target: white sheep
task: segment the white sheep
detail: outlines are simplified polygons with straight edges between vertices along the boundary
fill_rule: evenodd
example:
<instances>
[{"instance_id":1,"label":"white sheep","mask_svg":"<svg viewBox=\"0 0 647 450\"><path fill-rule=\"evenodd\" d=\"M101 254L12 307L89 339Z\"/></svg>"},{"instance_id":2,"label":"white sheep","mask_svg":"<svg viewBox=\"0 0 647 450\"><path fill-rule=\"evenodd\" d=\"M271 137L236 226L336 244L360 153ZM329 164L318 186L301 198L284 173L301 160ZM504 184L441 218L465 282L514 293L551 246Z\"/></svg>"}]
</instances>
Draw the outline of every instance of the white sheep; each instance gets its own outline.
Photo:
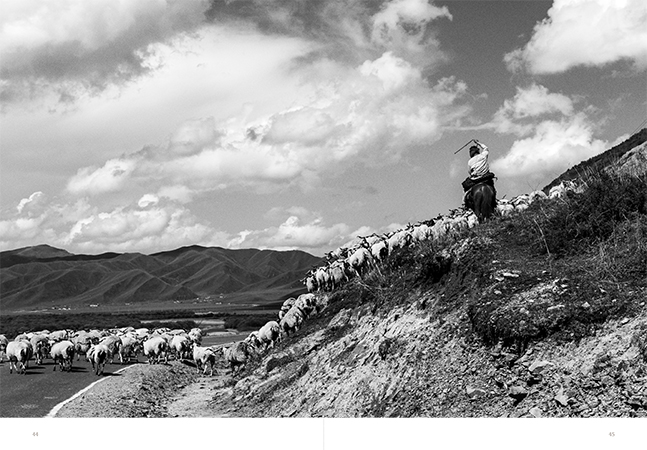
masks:
<instances>
[{"instance_id":1,"label":"white sheep","mask_svg":"<svg viewBox=\"0 0 647 450\"><path fill-rule=\"evenodd\" d=\"M278 315L279 317L279 321L281 320L294 304L297 298L291 297L284 301L284 302L280 310Z\"/></svg>"},{"instance_id":2,"label":"white sheep","mask_svg":"<svg viewBox=\"0 0 647 450\"><path fill-rule=\"evenodd\" d=\"M67 330L56 330L58 331L51 332L48 337L50 341L58 342L64 340L68 340L68 334Z\"/></svg>"},{"instance_id":3,"label":"white sheep","mask_svg":"<svg viewBox=\"0 0 647 450\"><path fill-rule=\"evenodd\" d=\"M374 267L374 263L373 258L370 252L367 248L363 247L359 247L345 260L349 265L357 274L361 276L367 272L370 268Z\"/></svg>"},{"instance_id":4,"label":"white sheep","mask_svg":"<svg viewBox=\"0 0 647 450\"><path fill-rule=\"evenodd\" d=\"M496 209L500 215L504 217L507 216L512 215L512 214L515 210L514 205L510 203L507 199L500 199L502 200L498 200Z\"/></svg>"},{"instance_id":5,"label":"white sheep","mask_svg":"<svg viewBox=\"0 0 647 450\"><path fill-rule=\"evenodd\" d=\"M260 353L261 342L258 338L259 331L252 331L243 341L249 345L250 349L257 353Z\"/></svg>"},{"instance_id":6,"label":"white sheep","mask_svg":"<svg viewBox=\"0 0 647 450\"><path fill-rule=\"evenodd\" d=\"M444 217L435 221L432 227L432 235L434 240L438 240L444 237L448 233L450 225L449 221Z\"/></svg>"},{"instance_id":7,"label":"white sheep","mask_svg":"<svg viewBox=\"0 0 647 450\"><path fill-rule=\"evenodd\" d=\"M301 294L297 299L294 304L293 308L297 308L301 310L305 319L309 318L312 313L315 309L315 298L316 298L315 294L309 293L305 294Z\"/></svg>"},{"instance_id":8,"label":"white sheep","mask_svg":"<svg viewBox=\"0 0 647 450\"><path fill-rule=\"evenodd\" d=\"M529 194L529 199L530 203L532 203L539 200L544 200L548 199L548 196L541 190L535 190Z\"/></svg>"},{"instance_id":9,"label":"white sheep","mask_svg":"<svg viewBox=\"0 0 647 450\"><path fill-rule=\"evenodd\" d=\"M275 343L280 337L280 327L278 322L274 321L269 321L262 327L258 330L257 338L261 346L263 346L263 351L265 351L269 348L273 348Z\"/></svg>"},{"instance_id":10,"label":"white sheep","mask_svg":"<svg viewBox=\"0 0 647 450\"><path fill-rule=\"evenodd\" d=\"M189 331L188 335L189 339L194 343L198 345L201 345L203 336L203 331L199 328L193 328Z\"/></svg>"},{"instance_id":11,"label":"white sheep","mask_svg":"<svg viewBox=\"0 0 647 450\"><path fill-rule=\"evenodd\" d=\"M91 346L88 350L86 354L86 358L92 363L92 367L96 375L102 375L110 353L110 349L104 344L97 344Z\"/></svg>"},{"instance_id":12,"label":"white sheep","mask_svg":"<svg viewBox=\"0 0 647 450\"><path fill-rule=\"evenodd\" d=\"M553 199L560 198L563 194L565 191L563 184L564 183L560 183L559 185L554 186L549 190L549 194L548 195L549 199Z\"/></svg>"},{"instance_id":13,"label":"white sheep","mask_svg":"<svg viewBox=\"0 0 647 450\"><path fill-rule=\"evenodd\" d=\"M0 362L4 362L4 357L6 357L6 352L7 346L9 342L5 335L0 335Z\"/></svg>"},{"instance_id":14,"label":"white sheep","mask_svg":"<svg viewBox=\"0 0 647 450\"><path fill-rule=\"evenodd\" d=\"M198 374L200 373L200 369L203 369L203 375L206 375L208 365L210 369L210 376L213 376L213 372L216 361L216 351L211 347L201 347L197 345L193 347L193 360L196 366Z\"/></svg>"},{"instance_id":15,"label":"white sheep","mask_svg":"<svg viewBox=\"0 0 647 450\"><path fill-rule=\"evenodd\" d=\"M109 361L112 365L115 355L118 355L122 344L120 337L115 335L110 335L101 339L99 343L105 344L108 348L110 352L108 358L109 356Z\"/></svg>"},{"instance_id":16,"label":"white sheep","mask_svg":"<svg viewBox=\"0 0 647 450\"><path fill-rule=\"evenodd\" d=\"M245 341L240 341L227 348L224 349L223 353L225 361L230 365L232 376L243 370L249 358L251 357L249 345Z\"/></svg>"},{"instance_id":17,"label":"white sheep","mask_svg":"<svg viewBox=\"0 0 647 450\"><path fill-rule=\"evenodd\" d=\"M305 278L304 281L308 292L314 292L318 287L314 273L308 273Z\"/></svg>"},{"instance_id":18,"label":"white sheep","mask_svg":"<svg viewBox=\"0 0 647 450\"><path fill-rule=\"evenodd\" d=\"M192 341L188 336L180 335L175 335L172 339L170 345L170 350L174 352L177 360L187 357L191 349Z\"/></svg>"},{"instance_id":19,"label":"white sheep","mask_svg":"<svg viewBox=\"0 0 647 450\"><path fill-rule=\"evenodd\" d=\"M30 341L30 338L27 333L20 333L22 334L18 334L14 339L14 341L18 342L23 341Z\"/></svg>"},{"instance_id":20,"label":"white sheep","mask_svg":"<svg viewBox=\"0 0 647 450\"><path fill-rule=\"evenodd\" d=\"M328 269L330 280L330 289L335 289L339 287L350 279L349 273L353 273L351 270L350 265L344 260L340 260L334 262L329 265Z\"/></svg>"},{"instance_id":21,"label":"white sheep","mask_svg":"<svg viewBox=\"0 0 647 450\"><path fill-rule=\"evenodd\" d=\"M467 216L467 226L469 229L473 228L479 224L478 216L474 213L470 211Z\"/></svg>"},{"instance_id":22,"label":"white sheep","mask_svg":"<svg viewBox=\"0 0 647 450\"><path fill-rule=\"evenodd\" d=\"M54 372L56 369L56 364L58 364L61 370L70 372L72 370L72 366L75 346L74 343L68 340L63 340L55 343L51 348L51 355L54 361Z\"/></svg>"},{"instance_id":23,"label":"white sheep","mask_svg":"<svg viewBox=\"0 0 647 450\"><path fill-rule=\"evenodd\" d=\"M121 344L118 351L120 359L120 363L124 364L124 359L127 358L129 363L133 355L134 355L136 359L138 354L141 349L142 345L139 340L131 335L127 335L125 336L121 336Z\"/></svg>"},{"instance_id":24,"label":"white sheep","mask_svg":"<svg viewBox=\"0 0 647 450\"><path fill-rule=\"evenodd\" d=\"M9 361L10 372L11 374L15 368L17 373L25 373L28 366L28 360L32 357L33 351L31 343L25 339L21 341L12 341L7 343L6 350L6 354Z\"/></svg>"},{"instance_id":25,"label":"white sheep","mask_svg":"<svg viewBox=\"0 0 647 450\"><path fill-rule=\"evenodd\" d=\"M35 334L31 336L30 342L32 346L36 364L40 366L43 362L43 359L49 354L50 350L50 345L47 335Z\"/></svg>"},{"instance_id":26,"label":"white sheep","mask_svg":"<svg viewBox=\"0 0 647 450\"><path fill-rule=\"evenodd\" d=\"M381 239L375 242L371 247L371 254L374 260L378 262L383 263L388 255L388 244L385 239Z\"/></svg>"},{"instance_id":27,"label":"white sheep","mask_svg":"<svg viewBox=\"0 0 647 450\"><path fill-rule=\"evenodd\" d=\"M387 240L388 246L388 253L392 254L398 249L403 248L409 245L412 241L412 237L410 227L408 227L394 232L389 236Z\"/></svg>"},{"instance_id":28,"label":"white sheep","mask_svg":"<svg viewBox=\"0 0 647 450\"><path fill-rule=\"evenodd\" d=\"M422 242L430 239L433 235L431 227L425 223L421 223L414 226L411 232L411 236L414 241Z\"/></svg>"},{"instance_id":29,"label":"white sheep","mask_svg":"<svg viewBox=\"0 0 647 450\"><path fill-rule=\"evenodd\" d=\"M285 316L281 319L280 324L281 331L285 332L288 337L292 331L296 333L305 319L304 314L300 308L291 308Z\"/></svg>"},{"instance_id":30,"label":"white sheep","mask_svg":"<svg viewBox=\"0 0 647 450\"><path fill-rule=\"evenodd\" d=\"M161 336L154 336L149 339L143 343L144 354L148 359L148 364L158 363L162 356L164 356L164 362L167 363L168 361L168 354L167 356L168 345L167 341Z\"/></svg>"},{"instance_id":31,"label":"white sheep","mask_svg":"<svg viewBox=\"0 0 647 450\"><path fill-rule=\"evenodd\" d=\"M315 278L318 290L322 290L329 289L330 281L330 275L328 272L326 267L319 267L315 272Z\"/></svg>"},{"instance_id":32,"label":"white sheep","mask_svg":"<svg viewBox=\"0 0 647 450\"><path fill-rule=\"evenodd\" d=\"M150 333L148 328L138 328L140 329L136 329L135 332L140 340L145 340L149 338L150 337Z\"/></svg>"}]
</instances>

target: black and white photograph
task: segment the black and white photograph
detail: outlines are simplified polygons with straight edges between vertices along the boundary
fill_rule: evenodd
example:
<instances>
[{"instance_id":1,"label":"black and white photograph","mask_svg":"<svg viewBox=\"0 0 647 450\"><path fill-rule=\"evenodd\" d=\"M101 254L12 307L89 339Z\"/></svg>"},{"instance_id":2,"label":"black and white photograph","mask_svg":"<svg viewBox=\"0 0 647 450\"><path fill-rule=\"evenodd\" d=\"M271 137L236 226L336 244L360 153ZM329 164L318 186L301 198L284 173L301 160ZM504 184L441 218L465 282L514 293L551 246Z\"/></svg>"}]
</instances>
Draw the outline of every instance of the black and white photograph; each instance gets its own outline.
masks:
<instances>
[{"instance_id":1,"label":"black and white photograph","mask_svg":"<svg viewBox=\"0 0 647 450\"><path fill-rule=\"evenodd\" d=\"M638 448L647 442L647 3L643 0L0 0L0 423L5 438L33 449L76 437L100 446L117 445L117 437L148 445L288 449L498 448Z\"/></svg>"}]
</instances>

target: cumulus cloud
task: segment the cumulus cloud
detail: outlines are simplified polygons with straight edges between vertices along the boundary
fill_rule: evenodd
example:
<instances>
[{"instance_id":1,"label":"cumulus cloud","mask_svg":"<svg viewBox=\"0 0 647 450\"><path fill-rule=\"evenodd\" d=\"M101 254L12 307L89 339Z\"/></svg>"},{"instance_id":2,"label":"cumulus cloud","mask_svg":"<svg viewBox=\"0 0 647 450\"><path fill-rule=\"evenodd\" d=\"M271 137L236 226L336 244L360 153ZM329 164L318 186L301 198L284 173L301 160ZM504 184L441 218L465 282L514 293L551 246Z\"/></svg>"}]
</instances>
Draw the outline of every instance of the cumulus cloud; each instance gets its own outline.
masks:
<instances>
[{"instance_id":1,"label":"cumulus cloud","mask_svg":"<svg viewBox=\"0 0 647 450\"><path fill-rule=\"evenodd\" d=\"M14 100L47 89L58 90L62 99L73 99L79 89L101 90L111 83L120 84L149 72L160 62L152 63L156 43L167 43L177 37L194 30L203 23L207 3L203 0L145 0L133 2L70 0L54 1L22 0L3 3L3 12L0 24L0 40L3 44L0 54L2 60L3 100Z\"/></svg>"},{"instance_id":2,"label":"cumulus cloud","mask_svg":"<svg viewBox=\"0 0 647 450\"><path fill-rule=\"evenodd\" d=\"M495 113L491 122L480 127L491 129L498 133L515 135L517 138L506 155L493 161L491 165L493 171L501 176L512 177L523 177L539 180L548 175L557 175L573 165L607 150L609 143L594 137L595 124L584 111L577 111L577 102L565 95L551 92L542 85L533 84L524 88L518 87L514 98L506 100L501 108Z\"/></svg>"},{"instance_id":3,"label":"cumulus cloud","mask_svg":"<svg viewBox=\"0 0 647 450\"><path fill-rule=\"evenodd\" d=\"M557 175L570 167L605 151L609 146L608 142L594 138L593 126L585 114L581 112L571 117L554 120L543 121L536 126L531 136L514 142L509 152L502 158L494 161L491 165L493 171L499 175L511 177L529 177L533 179L539 179L548 174Z\"/></svg>"},{"instance_id":4,"label":"cumulus cloud","mask_svg":"<svg viewBox=\"0 0 647 450\"><path fill-rule=\"evenodd\" d=\"M269 248L281 250L295 249L299 248L319 253L326 249L337 247L347 240L351 230L348 225L341 223L326 225L321 217L316 217L308 222L293 214L278 226L253 231L247 230L240 232L237 237L230 241L229 245L238 248Z\"/></svg>"},{"instance_id":5,"label":"cumulus cloud","mask_svg":"<svg viewBox=\"0 0 647 450\"><path fill-rule=\"evenodd\" d=\"M68 191L77 194L95 195L107 192L132 190L134 185L145 185L159 196L177 200L188 199L203 192L234 188L252 189L262 194L291 186L313 189L322 174L346 170L354 164L378 166L395 162L413 146L434 141L440 138L444 124L466 114L469 109L461 104L467 85L452 78L444 78L431 87L422 76L420 69L389 52L374 60L368 60L351 69L327 60L313 64L298 75L310 81L311 96L301 104L250 121L246 119L248 112L224 121L207 118L185 122L172 134L164 145L147 147L136 153L108 161L101 167L81 168L68 183ZM322 66L325 75L315 75Z\"/></svg>"},{"instance_id":6,"label":"cumulus cloud","mask_svg":"<svg viewBox=\"0 0 647 450\"><path fill-rule=\"evenodd\" d=\"M531 39L526 46L506 54L504 59L509 69L513 71L525 69L534 74L560 73L577 66L601 66L622 60L632 61L639 70L647 70L647 10L643 0L555 0L552 7L548 11L548 17L536 25Z\"/></svg>"},{"instance_id":7,"label":"cumulus cloud","mask_svg":"<svg viewBox=\"0 0 647 450\"><path fill-rule=\"evenodd\" d=\"M434 58L444 59L439 49L439 43L428 31L427 25L432 21L439 18L446 18L451 20L452 16L446 6L437 7L425 0L394 0L384 4L379 12L372 17L372 24L371 41L401 56L413 61L432 63Z\"/></svg>"},{"instance_id":8,"label":"cumulus cloud","mask_svg":"<svg viewBox=\"0 0 647 450\"><path fill-rule=\"evenodd\" d=\"M159 197L153 194L145 194L138 202L138 206L141 208L146 208L152 205L156 205L160 201Z\"/></svg>"},{"instance_id":9,"label":"cumulus cloud","mask_svg":"<svg viewBox=\"0 0 647 450\"><path fill-rule=\"evenodd\" d=\"M134 159L110 159L101 168L89 167L79 169L76 174L68 181L67 186L68 191L77 194L89 194L94 195L118 190L125 185L129 177L134 170L137 163Z\"/></svg>"},{"instance_id":10,"label":"cumulus cloud","mask_svg":"<svg viewBox=\"0 0 647 450\"><path fill-rule=\"evenodd\" d=\"M36 207L43 202L43 198L44 196L43 192L39 191L33 193L27 198L22 199L17 206L17 210L20 214L25 210L30 210Z\"/></svg>"},{"instance_id":11,"label":"cumulus cloud","mask_svg":"<svg viewBox=\"0 0 647 450\"><path fill-rule=\"evenodd\" d=\"M573 114L574 104L572 99L562 94L549 92L547 88L536 83L526 88L518 87L514 99L506 99L503 106L495 113L494 118L490 126L500 133L511 133L519 135L523 135L532 131L537 118L546 118L552 116L569 116Z\"/></svg>"}]
</instances>

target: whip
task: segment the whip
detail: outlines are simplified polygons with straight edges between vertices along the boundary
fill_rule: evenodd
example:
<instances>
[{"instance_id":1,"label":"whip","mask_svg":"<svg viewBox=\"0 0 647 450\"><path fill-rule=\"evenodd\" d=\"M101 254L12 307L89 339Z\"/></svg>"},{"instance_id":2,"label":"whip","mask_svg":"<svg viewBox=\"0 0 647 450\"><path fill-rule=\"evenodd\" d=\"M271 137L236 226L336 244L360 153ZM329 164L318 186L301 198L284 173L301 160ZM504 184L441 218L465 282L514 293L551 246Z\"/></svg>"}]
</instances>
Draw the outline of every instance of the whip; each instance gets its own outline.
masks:
<instances>
[{"instance_id":1,"label":"whip","mask_svg":"<svg viewBox=\"0 0 647 450\"><path fill-rule=\"evenodd\" d=\"M456 154L461 151L461 150L467 146L472 142L475 142L478 146L479 144L479 143L476 139L472 139L469 141L464 145L453 153Z\"/></svg>"}]
</instances>

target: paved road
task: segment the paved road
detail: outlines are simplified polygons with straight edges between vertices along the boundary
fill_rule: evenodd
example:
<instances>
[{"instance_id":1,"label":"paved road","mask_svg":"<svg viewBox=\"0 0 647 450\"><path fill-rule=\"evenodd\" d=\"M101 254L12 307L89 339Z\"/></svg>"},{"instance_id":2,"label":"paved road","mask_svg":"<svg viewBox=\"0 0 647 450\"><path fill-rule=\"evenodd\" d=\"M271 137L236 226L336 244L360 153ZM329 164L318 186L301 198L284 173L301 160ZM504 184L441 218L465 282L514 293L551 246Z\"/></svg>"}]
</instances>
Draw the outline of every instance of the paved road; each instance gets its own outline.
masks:
<instances>
[{"instance_id":1,"label":"paved road","mask_svg":"<svg viewBox=\"0 0 647 450\"><path fill-rule=\"evenodd\" d=\"M9 375L9 364L6 360L0 364L0 417L43 417L49 413L54 406L70 397L101 377L96 376L92 370L91 364L82 357L79 361L75 360L71 372L61 372L59 368L54 371L54 364L51 359L47 359L38 367L32 359L25 375L13 373ZM204 346L229 344L241 340L248 335L248 332L215 334L204 338L202 344ZM105 365L104 376L121 376L113 373L127 366L117 363ZM138 362L145 363L148 359L140 354Z\"/></svg>"},{"instance_id":2,"label":"paved road","mask_svg":"<svg viewBox=\"0 0 647 450\"><path fill-rule=\"evenodd\" d=\"M58 366L54 372L54 364L52 360L47 359L38 367L32 359L25 375L13 373L9 374L9 364L6 360L0 364L0 417L45 417L54 406L70 397L83 388L100 378L94 374L90 363L81 358L80 362L75 360L71 372L61 372ZM127 366L117 363L105 365L104 376L121 376L113 373ZM141 362L147 359L140 356Z\"/></svg>"}]
</instances>

